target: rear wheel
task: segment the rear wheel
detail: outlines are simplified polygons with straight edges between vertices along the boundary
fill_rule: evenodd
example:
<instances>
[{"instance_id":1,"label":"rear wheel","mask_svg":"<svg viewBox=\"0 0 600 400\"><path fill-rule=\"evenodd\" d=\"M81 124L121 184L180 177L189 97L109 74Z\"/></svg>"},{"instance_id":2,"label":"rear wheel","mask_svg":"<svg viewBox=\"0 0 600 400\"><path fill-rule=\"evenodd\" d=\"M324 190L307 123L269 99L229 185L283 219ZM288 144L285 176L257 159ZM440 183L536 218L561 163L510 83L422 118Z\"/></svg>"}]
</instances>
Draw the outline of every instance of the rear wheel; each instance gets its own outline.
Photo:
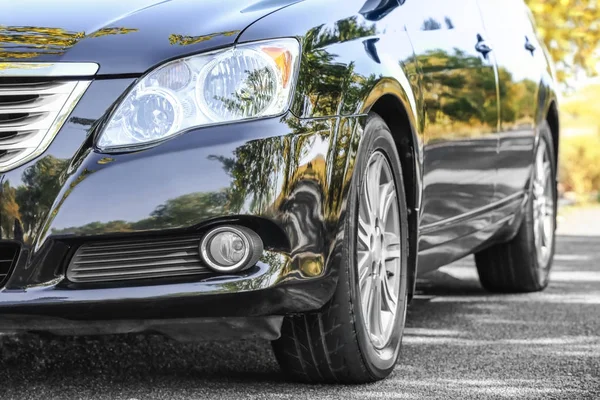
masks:
<instances>
[{"instance_id":1,"label":"rear wheel","mask_svg":"<svg viewBox=\"0 0 600 400\"><path fill-rule=\"evenodd\" d=\"M556 166L552 136L549 126L545 122L540 131L540 138L535 154L531 184L524 217L517 235L510 242L498 244L476 254L475 258L481 284L488 290L495 292L529 292L543 290L548 284L549 276L555 245L556 211L557 190L556 185Z\"/></svg>"},{"instance_id":2,"label":"rear wheel","mask_svg":"<svg viewBox=\"0 0 600 400\"><path fill-rule=\"evenodd\" d=\"M406 201L399 159L390 130L380 117L374 114L369 116L353 177L345 223L345 241L338 285L332 300L320 311L298 316L285 317L282 337L273 343L276 357L284 372L296 380L314 382L366 383L386 378L393 370L399 354L406 313L407 297L408 226Z\"/></svg>"}]
</instances>

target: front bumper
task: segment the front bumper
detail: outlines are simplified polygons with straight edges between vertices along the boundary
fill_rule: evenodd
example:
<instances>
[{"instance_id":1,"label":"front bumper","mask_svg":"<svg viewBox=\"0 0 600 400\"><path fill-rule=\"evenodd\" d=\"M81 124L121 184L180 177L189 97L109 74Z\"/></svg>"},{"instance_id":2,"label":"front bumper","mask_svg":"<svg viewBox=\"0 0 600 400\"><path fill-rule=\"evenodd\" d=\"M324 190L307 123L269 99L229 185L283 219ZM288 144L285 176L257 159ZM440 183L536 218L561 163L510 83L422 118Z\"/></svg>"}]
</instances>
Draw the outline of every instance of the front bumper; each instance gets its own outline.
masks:
<instances>
[{"instance_id":1,"label":"front bumper","mask_svg":"<svg viewBox=\"0 0 600 400\"><path fill-rule=\"evenodd\" d=\"M0 293L0 317L10 315L37 317L44 316L82 320L178 318L279 315L318 309L330 299L336 287L336 259L340 253L343 232L342 219L348 187L364 120L360 117L302 120L293 116L206 128L188 132L153 148L125 154L110 155L97 152L93 146L93 137L99 123L133 79L95 80L47 151L40 157L3 175L0 210L0 241L20 244L19 257ZM74 248L86 241L202 231L207 225L222 221L245 221L256 226L268 250L256 266L238 276L179 282L146 282L88 287L70 284L65 277L66 266Z\"/></svg>"}]
</instances>

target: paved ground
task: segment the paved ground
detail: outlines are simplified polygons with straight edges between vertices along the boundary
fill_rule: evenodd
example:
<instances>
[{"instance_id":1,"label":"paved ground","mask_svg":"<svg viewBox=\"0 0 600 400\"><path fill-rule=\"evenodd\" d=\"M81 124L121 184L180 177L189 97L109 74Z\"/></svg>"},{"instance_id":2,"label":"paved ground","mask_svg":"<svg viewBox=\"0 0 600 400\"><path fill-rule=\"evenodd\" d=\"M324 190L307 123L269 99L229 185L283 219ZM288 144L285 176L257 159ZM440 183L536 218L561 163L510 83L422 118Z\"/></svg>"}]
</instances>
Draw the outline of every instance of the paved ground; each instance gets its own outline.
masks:
<instances>
[{"instance_id":1,"label":"paved ground","mask_svg":"<svg viewBox=\"0 0 600 400\"><path fill-rule=\"evenodd\" d=\"M484 292L478 283L472 259L468 258L432 274L419 283L419 295L410 308L401 362L391 378L381 383L359 387L297 385L284 382L266 343L246 342L227 345L211 343L198 345L180 344L161 337L137 336L98 338L0 338L0 399L151 399L332 398L362 399L379 398L422 399L543 398L600 399L600 236L563 236L559 238L555 267L550 286L545 292L525 295L490 295ZM599 217L577 228L561 226L561 231L575 235L588 232L587 227L600 223Z\"/></svg>"},{"instance_id":2,"label":"paved ground","mask_svg":"<svg viewBox=\"0 0 600 400\"><path fill-rule=\"evenodd\" d=\"M559 211L558 224L558 233L563 235L600 236L600 207L599 205L581 208L564 207L560 213Z\"/></svg>"}]
</instances>

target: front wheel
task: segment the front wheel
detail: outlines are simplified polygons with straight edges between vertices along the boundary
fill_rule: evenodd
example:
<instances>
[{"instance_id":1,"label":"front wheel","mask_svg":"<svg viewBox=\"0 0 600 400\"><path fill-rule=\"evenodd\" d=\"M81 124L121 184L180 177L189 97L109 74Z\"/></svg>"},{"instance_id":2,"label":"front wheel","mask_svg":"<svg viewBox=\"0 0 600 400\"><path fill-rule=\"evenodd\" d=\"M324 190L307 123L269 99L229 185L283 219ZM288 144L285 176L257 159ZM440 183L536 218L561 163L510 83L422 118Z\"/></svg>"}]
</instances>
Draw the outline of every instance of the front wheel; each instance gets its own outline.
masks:
<instances>
[{"instance_id":1,"label":"front wheel","mask_svg":"<svg viewBox=\"0 0 600 400\"><path fill-rule=\"evenodd\" d=\"M399 354L406 315L408 287L408 226L406 201L399 157L389 128L377 114L371 114L367 121L352 181L345 221L345 235L338 286L332 300L320 311L298 316L286 317L282 328L282 337L273 343L275 355L284 372L294 379L307 382L365 383L383 379L393 371Z\"/></svg>"},{"instance_id":2,"label":"front wheel","mask_svg":"<svg viewBox=\"0 0 600 400\"><path fill-rule=\"evenodd\" d=\"M477 253L475 259L481 284L485 289L495 292L530 292L543 290L548 284L550 270L554 253L555 243L557 191L556 182L556 160L551 132L549 125L545 123L541 126L539 139L534 159L532 177L524 217L517 235L510 241L506 243L501 243Z\"/></svg>"}]
</instances>

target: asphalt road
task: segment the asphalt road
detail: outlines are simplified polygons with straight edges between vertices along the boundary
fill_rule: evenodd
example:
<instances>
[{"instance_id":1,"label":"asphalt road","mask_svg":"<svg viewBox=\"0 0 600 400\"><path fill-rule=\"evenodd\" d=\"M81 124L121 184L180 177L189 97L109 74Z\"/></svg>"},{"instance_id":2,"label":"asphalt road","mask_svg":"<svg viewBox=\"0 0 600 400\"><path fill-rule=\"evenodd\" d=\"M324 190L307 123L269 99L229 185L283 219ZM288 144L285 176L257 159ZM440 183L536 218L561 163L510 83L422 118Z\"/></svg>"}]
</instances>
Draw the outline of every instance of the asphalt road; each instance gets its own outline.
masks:
<instances>
[{"instance_id":1,"label":"asphalt road","mask_svg":"<svg viewBox=\"0 0 600 400\"><path fill-rule=\"evenodd\" d=\"M401 362L389 380L380 383L357 387L300 385L285 382L271 354L269 344L261 342L180 344L161 337L140 335L91 338L0 337L0 399L237 399L248 398L279 399L328 398L365 399L378 398L423 399L541 398L600 399L600 237L560 236L550 287L543 293L519 295L491 295L484 292L478 283L472 259L468 258L431 274L419 284L419 295L410 307Z\"/></svg>"}]
</instances>

